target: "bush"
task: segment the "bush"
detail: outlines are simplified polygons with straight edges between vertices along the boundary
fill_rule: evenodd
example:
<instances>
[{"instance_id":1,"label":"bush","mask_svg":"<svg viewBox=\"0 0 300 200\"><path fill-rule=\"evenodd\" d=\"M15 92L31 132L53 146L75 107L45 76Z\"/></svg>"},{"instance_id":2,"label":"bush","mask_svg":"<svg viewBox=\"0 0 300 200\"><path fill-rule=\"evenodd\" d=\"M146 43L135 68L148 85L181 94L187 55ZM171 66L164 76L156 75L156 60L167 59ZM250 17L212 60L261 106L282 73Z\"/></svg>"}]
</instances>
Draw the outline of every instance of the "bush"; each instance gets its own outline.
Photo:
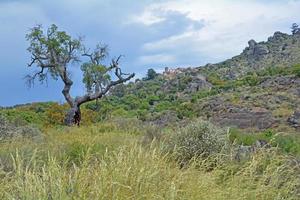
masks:
<instances>
[{"instance_id":1,"label":"bush","mask_svg":"<svg viewBox=\"0 0 300 200\"><path fill-rule=\"evenodd\" d=\"M292 68L292 73L298 77L300 77L300 64L296 65L295 64Z\"/></svg>"},{"instance_id":2,"label":"bush","mask_svg":"<svg viewBox=\"0 0 300 200\"><path fill-rule=\"evenodd\" d=\"M34 111L22 108L14 108L12 109L6 109L1 112L2 115L6 117L5 118L11 122L13 122L22 125L31 124L42 125L44 122L44 115L41 113L37 113Z\"/></svg>"},{"instance_id":3,"label":"bush","mask_svg":"<svg viewBox=\"0 0 300 200\"><path fill-rule=\"evenodd\" d=\"M300 136L295 134L285 135L287 134L282 134L278 133L271 129L268 129L261 132L256 133L252 133L242 132L241 130L235 129L230 129L229 138L231 143L234 143L238 145L244 145L249 146L254 145L256 141L261 140L265 141L272 145L274 147L278 147L279 150L284 153L293 155L298 156L300 155Z\"/></svg>"},{"instance_id":4,"label":"bush","mask_svg":"<svg viewBox=\"0 0 300 200\"><path fill-rule=\"evenodd\" d=\"M260 81L259 77L255 74L250 74L242 78L242 80L241 80L244 85L255 86L259 84L260 82Z\"/></svg>"},{"instance_id":5,"label":"bush","mask_svg":"<svg viewBox=\"0 0 300 200\"><path fill-rule=\"evenodd\" d=\"M218 94L219 94L219 90L215 88L211 88L213 89L207 89L198 91L197 93L193 94L192 99L191 101L194 102L196 102L197 99L202 99L207 97L214 96Z\"/></svg>"},{"instance_id":6,"label":"bush","mask_svg":"<svg viewBox=\"0 0 300 200\"><path fill-rule=\"evenodd\" d=\"M198 121L193 122L185 127L180 129L171 136L168 143L168 147L173 152L176 159L181 164L186 164L190 160L195 157L199 157L206 158L209 156L214 155L221 152L228 144L227 135L226 131L215 126L210 123L200 120L196 120Z\"/></svg>"},{"instance_id":7,"label":"bush","mask_svg":"<svg viewBox=\"0 0 300 200\"><path fill-rule=\"evenodd\" d=\"M226 81L222 79L221 78L219 75L213 72L214 73L210 73L207 77L208 83L209 81L212 85L217 86L224 86L226 83Z\"/></svg>"},{"instance_id":8,"label":"bush","mask_svg":"<svg viewBox=\"0 0 300 200\"><path fill-rule=\"evenodd\" d=\"M278 67L271 66L273 67L268 67L264 69L257 72L259 76L270 76L285 75L289 74L288 69L289 68L283 67L276 66Z\"/></svg>"},{"instance_id":9,"label":"bush","mask_svg":"<svg viewBox=\"0 0 300 200\"><path fill-rule=\"evenodd\" d=\"M64 121L65 115L67 111L68 107L68 105L61 105L57 103L53 103L46 111L45 113L46 115L46 124L47 126L51 126L64 125Z\"/></svg>"},{"instance_id":10,"label":"bush","mask_svg":"<svg viewBox=\"0 0 300 200\"><path fill-rule=\"evenodd\" d=\"M100 121L99 117L97 116L97 112L87 109L83 108L82 110L81 108L81 116L82 114L81 119L82 117L81 125L92 125L92 124L97 122Z\"/></svg>"},{"instance_id":11,"label":"bush","mask_svg":"<svg viewBox=\"0 0 300 200\"><path fill-rule=\"evenodd\" d=\"M0 115L0 140L5 140L13 138L18 138L22 137L24 138L41 139L42 135L40 131L38 129L27 125L23 126L17 126L7 121L4 117Z\"/></svg>"}]
</instances>

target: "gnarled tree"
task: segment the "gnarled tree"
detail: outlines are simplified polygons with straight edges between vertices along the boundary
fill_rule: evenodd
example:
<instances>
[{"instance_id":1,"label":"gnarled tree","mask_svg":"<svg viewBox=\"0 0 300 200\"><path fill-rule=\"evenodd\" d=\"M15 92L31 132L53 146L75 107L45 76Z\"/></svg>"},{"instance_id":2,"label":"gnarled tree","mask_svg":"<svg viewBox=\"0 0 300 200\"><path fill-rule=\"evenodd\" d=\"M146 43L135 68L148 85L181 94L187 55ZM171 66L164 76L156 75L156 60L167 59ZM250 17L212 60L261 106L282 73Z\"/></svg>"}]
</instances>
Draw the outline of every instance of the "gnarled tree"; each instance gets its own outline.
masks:
<instances>
[{"instance_id":1,"label":"gnarled tree","mask_svg":"<svg viewBox=\"0 0 300 200\"><path fill-rule=\"evenodd\" d=\"M107 66L101 63L108 56L107 46L103 45L97 45L93 51L87 50L82 43L82 38L75 39L63 31L59 31L57 25L51 25L44 33L42 26L39 25L32 28L25 38L31 43L28 49L31 55L31 62L27 65L30 67L36 66L39 70L32 74L25 76L29 85L32 85L36 79L43 83L49 76L56 80L60 79L64 82L64 87L62 91L66 101L70 105L70 109L66 115L65 120L65 125L70 125L75 124L79 125L81 118L80 106L85 103L91 101L101 98L108 93L111 88L127 81L134 77L134 73L130 74L124 74L119 66L120 56L116 59L113 59L110 65ZM71 65L77 62L81 62L80 57L86 57L88 61L83 63L81 67L83 74L83 82L86 86L87 92L85 95L73 98L70 93L73 82L70 75L70 69ZM113 79L110 74L111 72L114 72Z\"/></svg>"}]
</instances>

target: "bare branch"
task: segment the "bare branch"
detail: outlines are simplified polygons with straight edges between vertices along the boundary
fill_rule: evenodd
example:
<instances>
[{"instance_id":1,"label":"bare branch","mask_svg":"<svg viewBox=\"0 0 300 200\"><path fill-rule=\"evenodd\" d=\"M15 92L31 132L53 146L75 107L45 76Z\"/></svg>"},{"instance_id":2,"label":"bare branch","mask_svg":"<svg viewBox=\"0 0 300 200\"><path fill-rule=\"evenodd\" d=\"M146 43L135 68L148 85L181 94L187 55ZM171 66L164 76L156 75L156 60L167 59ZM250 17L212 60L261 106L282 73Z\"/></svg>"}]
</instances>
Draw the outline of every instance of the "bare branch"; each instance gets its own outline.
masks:
<instances>
[{"instance_id":1,"label":"bare branch","mask_svg":"<svg viewBox=\"0 0 300 200\"><path fill-rule=\"evenodd\" d=\"M29 75L25 76L26 81L26 85L30 88L30 87L34 86L34 82L37 77L41 77L39 78L42 79L46 77L46 73L44 73L44 69L46 69L42 67L41 70L42 71L39 71L33 74L34 75Z\"/></svg>"}]
</instances>

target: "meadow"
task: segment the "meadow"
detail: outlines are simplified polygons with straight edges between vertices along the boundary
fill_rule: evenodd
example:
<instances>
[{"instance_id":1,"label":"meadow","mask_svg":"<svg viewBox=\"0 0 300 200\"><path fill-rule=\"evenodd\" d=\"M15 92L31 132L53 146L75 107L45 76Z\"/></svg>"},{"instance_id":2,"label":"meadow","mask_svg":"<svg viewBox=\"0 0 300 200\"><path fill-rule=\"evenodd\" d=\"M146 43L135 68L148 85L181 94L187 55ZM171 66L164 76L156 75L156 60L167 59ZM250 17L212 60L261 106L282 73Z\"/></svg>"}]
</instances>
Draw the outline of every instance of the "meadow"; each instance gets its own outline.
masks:
<instances>
[{"instance_id":1,"label":"meadow","mask_svg":"<svg viewBox=\"0 0 300 200\"><path fill-rule=\"evenodd\" d=\"M52 127L44 128L41 136L35 139L25 138L2 140L0 150L1 165L0 174L0 199L7 199L219 199L300 199L300 168L299 159L294 155L284 153L275 147L259 149L252 153L249 158L239 161L234 159L234 144L230 142L227 130L220 129L206 122L196 121L185 127L179 128L159 130L154 127L137 124L132 126L137 121L127 121L123 123L114 121L98 123L93 125L78 127Z\"/></svg>"}]
</instances>

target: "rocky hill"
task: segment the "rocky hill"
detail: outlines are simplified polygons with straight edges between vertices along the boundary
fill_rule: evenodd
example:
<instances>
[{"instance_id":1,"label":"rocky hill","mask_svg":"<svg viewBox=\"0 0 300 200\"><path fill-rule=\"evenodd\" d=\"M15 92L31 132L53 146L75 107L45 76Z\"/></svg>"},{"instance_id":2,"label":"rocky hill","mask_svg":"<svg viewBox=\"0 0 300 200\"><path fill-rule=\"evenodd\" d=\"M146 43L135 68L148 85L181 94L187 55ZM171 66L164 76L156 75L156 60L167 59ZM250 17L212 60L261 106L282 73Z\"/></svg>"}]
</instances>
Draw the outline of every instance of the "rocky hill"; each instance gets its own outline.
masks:
<instances>
[{"instance_id":1,"label":"rocky hill","mask_svg":"<svg viewBox=\"0 0 300 200\"><path fill-rule=\"evenodd\" d=\"M250 72L256 71L268 67L288 67L292 65L300 63L300 32L291 35L279 32L275 32L273 36L269 37L266 42L257 42L253 40L248 41L248 45L241 54L225 61L217 64L209 64L199 70L207 72L216 71L221 77L229 79L234 79L244 75Z\"/></svg>"},{"instance_id":2,"label":"rocky hill","mask_svg":"<svg viewBox=\"0 0 300 200\"><path fill-rule=\"evenodd\" d=\"M173 123L180 124L195 118L202 118L224 127L233 127L251 132L272 129L287 132L300 132L300 32L292 35L277 32L265 42L258 43L253 40L249 40L249 46L239 55L220 63L192 68L165 69L164 73L142 79L125 85L120 85L114 88L109 95L96 102L88 103L84 109L88 110L85 115L91 117L91 121L103 120L116 117L135 117L143 121L161 126L172 126ZM19 117L28 121L32 119L58 119L48 123L60 124L64 115L64 109L52 104L38 105L17 107L12 108L22 110L23 115ZM11 118L21 112L5 109L0 109L0 113L5 112ZM57 110L61 111L60 115L56 115ZM35 112L33 117L31 112Z\"/></svg>"},{"instance_id":3,"label":"rocky hill","mask_svg":"<svg viewBox=\"0 0 300 200\"><path fill-rule=\"evenodd\" d=\"M256 43L253 39L248 42L249 46L239 55L220 63L193 68L166 69L164 73L159 75L153 80L145 80L130 84L123 88L123 94L118 101L121 104L132 104L122 100L130 96L132 101L145 106L143 107L135 106L123 107L125 111L133 112L136 108L138 116L142 119L150 121L160 124L168 124L169 122L187 118L200 117L210 120L222 126L236 127L242 129L260 130L269 129L288 129L299 128L300 124L300 97L300 65L300 34L298 33L291 35L279 32L277 32L265 42ZM115 93L113 92L109 99L114 99Z\"/></svg>"}]
</instances>

